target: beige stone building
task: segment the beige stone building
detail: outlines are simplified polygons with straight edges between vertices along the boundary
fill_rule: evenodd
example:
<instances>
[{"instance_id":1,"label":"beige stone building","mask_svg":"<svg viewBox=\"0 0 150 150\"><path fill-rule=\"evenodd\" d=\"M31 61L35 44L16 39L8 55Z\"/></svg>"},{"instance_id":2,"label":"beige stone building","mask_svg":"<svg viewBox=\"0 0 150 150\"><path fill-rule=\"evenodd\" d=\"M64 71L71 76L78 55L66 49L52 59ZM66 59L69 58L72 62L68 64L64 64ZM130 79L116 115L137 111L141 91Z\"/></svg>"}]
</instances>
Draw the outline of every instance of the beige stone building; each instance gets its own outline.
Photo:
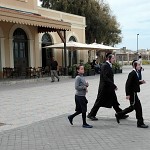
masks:
<instances>
[{"instance_id":1,"label":"beige stone building","mask_svg":"<svg viewBox=\"0 0 150 150\"><path fill-rule=\"evenodd\" d=\"M6 67L15 68L19 68L21 74L25 68L30 67L45 67L49 65L51 57L54 56L58 62L59 66L64 66L64 50L58 49L46 49L42 47L50 45L57 43L61 43L65 36L66 33L66 41L71 41L71 40L79 42L85 43L85 28L86 26L85 17L74 15L57 11L52 10L39 7L36 0L0 0L0 60L0 74L2 78L3 72L3 68ZM70 51L66 50L66 58L67 66L72 64L77 63L82 59L86 63L88 59L88 51Z\"/></svg>"}]
</instances>

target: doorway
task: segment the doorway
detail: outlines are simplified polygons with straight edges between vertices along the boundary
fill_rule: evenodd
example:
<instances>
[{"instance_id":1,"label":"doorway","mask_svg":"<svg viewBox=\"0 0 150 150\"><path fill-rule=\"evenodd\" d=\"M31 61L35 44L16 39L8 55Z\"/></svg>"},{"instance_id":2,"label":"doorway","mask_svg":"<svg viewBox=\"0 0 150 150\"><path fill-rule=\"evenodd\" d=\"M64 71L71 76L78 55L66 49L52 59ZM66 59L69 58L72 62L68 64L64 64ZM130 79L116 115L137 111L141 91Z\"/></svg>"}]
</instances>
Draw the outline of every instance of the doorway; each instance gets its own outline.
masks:
<instances>
[{"instance_id":1,"label":"doorway","mask_svg":"<svg viewBox=\"0 0 150 150\"><path fill-rule=\"evenodd\" d=\"M27 36L24 30L20 28L19 28L15 30L13 36L13 47L14 63L14 67L18 69L19 73L21 76L25 74L26 70L26 69L29 65L28 58L28 41Z\"/></svg>"}]
</instances>

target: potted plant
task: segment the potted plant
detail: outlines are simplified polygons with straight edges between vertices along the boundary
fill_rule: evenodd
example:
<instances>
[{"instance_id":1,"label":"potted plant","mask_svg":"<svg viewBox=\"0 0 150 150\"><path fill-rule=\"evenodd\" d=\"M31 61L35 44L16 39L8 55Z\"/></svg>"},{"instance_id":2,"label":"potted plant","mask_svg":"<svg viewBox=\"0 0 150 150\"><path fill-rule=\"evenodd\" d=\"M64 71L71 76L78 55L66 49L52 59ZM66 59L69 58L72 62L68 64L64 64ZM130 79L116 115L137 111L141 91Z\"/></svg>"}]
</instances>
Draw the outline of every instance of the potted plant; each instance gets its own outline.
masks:
<instances>
[{"instance_id":1,"label":"potted plant","mask_svg":"<svg viewBox=\"0 0 150 150\"><path fill-rule=\"evenodd\" d=\"M112 67L114 73L122 73L122 66L117 62L113 64Z\"/></svg>"},{"instance_id":2,"label":"potted plant","mask_svg":"<svg viewBox=\"0 0 150 150\"><path fill-rule=\"evenodd\" d=\"M91 65L87 62L88 63L84 64L85 73L84 74L85 76L89 76L91 71Z\"/></svg>"},{"instance_id":3,"label":"potted plant","mask_svg":"<svg viewBox=\"0 0 150 150\"><path fill-rule=\"evenodd\" d=\"M76 70L77 64L75 64L71 67L72 73L72 78L75 78L77 74Z\"/></svg>"}]
</instances>

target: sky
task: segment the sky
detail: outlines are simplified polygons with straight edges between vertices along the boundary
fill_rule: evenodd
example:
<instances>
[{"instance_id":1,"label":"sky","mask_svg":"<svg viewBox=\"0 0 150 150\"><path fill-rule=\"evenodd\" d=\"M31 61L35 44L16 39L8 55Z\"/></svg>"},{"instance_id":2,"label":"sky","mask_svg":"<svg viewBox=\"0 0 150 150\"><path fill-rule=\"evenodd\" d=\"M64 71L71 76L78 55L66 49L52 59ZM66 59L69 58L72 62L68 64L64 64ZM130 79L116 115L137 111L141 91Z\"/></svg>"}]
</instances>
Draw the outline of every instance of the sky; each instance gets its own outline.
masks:
<instances>
[{"instance_id":1,"label":"sky","mask_svg":"<svg viewBox=\"0 0 150 150\"><path fill-rule=\"evenodd\" d=\"M120 48L125 47L128 49L136 51L138 46L138 50L143 49L150 49L150 6L150 0L104 0L104 2L108 3L112 12L112 14L116 16L117 21L120 25L122 32L123 40L122 38L122 43L115 46Z\"/></svg>"}]
</instances>

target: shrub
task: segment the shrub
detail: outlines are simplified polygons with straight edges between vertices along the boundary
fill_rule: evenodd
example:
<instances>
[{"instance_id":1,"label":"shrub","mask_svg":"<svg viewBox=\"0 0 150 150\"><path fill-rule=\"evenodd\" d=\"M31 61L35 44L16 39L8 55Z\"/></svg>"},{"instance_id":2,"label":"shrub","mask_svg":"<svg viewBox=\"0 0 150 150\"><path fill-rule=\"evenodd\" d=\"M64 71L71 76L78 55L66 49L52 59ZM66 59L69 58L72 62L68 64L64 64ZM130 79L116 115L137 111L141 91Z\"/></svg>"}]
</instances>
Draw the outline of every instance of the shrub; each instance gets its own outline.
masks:
<instances>
[{"instance_id":1,"label":"shrub","mask_svg":"<svg viewBox=\"0 0 150 150\"><path fill-rule=\"evenodd\" d=\"M142 60L142 65L149 65L150 63L150 61L146 60Z\"/></svg>"},{"instance_id":2,"label":"shrub","mask_svg":"<svg viewBox=\"0 0 150 150\"><path fill-rule=\"evenodd\" d=\"M120 70L122 67L122 65L117 62L113 64L112 67L112 68L116 70Z\"/></svg>"}]
</instances>

